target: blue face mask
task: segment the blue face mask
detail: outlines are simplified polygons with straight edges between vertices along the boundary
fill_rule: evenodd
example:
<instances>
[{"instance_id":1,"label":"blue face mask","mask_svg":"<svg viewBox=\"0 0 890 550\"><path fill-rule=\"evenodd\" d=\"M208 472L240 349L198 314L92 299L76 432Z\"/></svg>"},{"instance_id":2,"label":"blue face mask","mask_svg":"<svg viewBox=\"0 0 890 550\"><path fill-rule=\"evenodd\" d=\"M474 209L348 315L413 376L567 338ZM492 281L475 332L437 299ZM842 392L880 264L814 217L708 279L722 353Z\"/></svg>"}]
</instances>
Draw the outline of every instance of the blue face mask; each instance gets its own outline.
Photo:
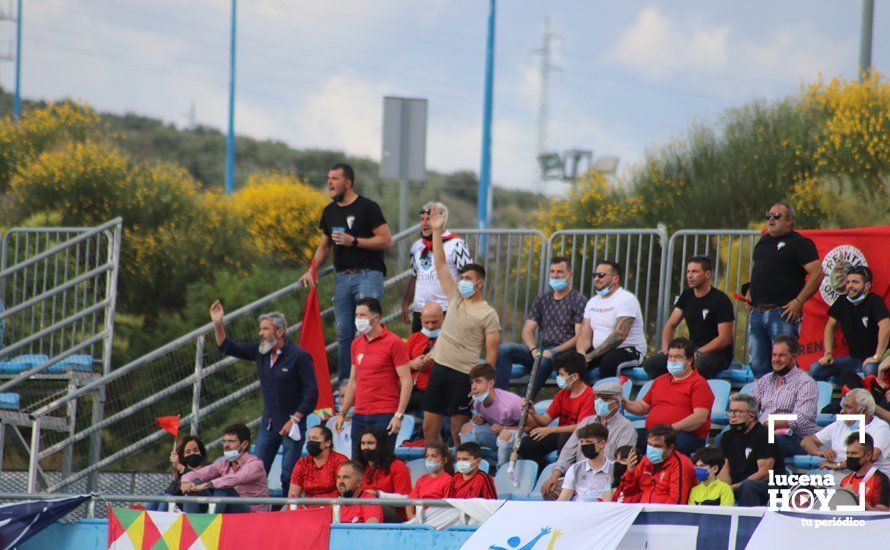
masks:
<instances>
[{"instance_id":1,"label":"blue face mask","mask_svg":"<svg viewBox=\"0 0 890 550\"><path fill-rule=\"evenodd\" d=\"M604 296L608 295L611 290L611 286L601 289L595 290L595 293L600 296Z\"/></svg>"},{"instance_id":2,"label":"blue face mask","mask_svg":"<svg viewBox=\"0 0 890 550\"><path fill-rule=\"evenodd\" d=\"M848 294L846 297L847 300L855 305L857 305L862 302L865 298L867 293L863 292L857 297L855 298L851 298Z\"/></svg>"},{"instance_id":3,"label":"blue face mask","mask_svg":"<svg viewBox=\"0 0 890 550\"><path fill-rule=\"evenodd\" d=\"M475 284L469 281L461 280L458 284L458 289L460 293L464 298L468 298L472 296L475 292Z\"/></svg>"},{"instance_id":4,"label":"blue face mask","mask_svg":"<svg viewBox=\"0 0 890 550\"><path fill-rule=\"evenodd\" d=\"M563 290L567 287L567 279L549 278L549 285L554 291L559 292Z\"/></svg>"},{"instance_id":5,"label":"blue face mask","mask_svg":"<svg viewBox=\"0 0 890 550\"><path fill-rule=\"evenodd\" d=\"M650 462L654 464L660 464L663 460L663 449L657 448L647 444L646 455Z\"/></svg>"},{"instance_id":6,"label":"blue face mask","mask_svg":"<svg viewBox=\"0 0 890 550\"><path fill-rule=\"evenodd\" d=\"M224 456L227 461L233 462L237 461L240 456L240 452L236 449L234 450L228 450L224 451Z\"/></svg>"},{"instance_id":7,"label":"blue face mask","mask_svg":"<svg viewBox=\"0 0 890 550\"><path fill-rule=\"evenodd\" d=\"M556 379L556 383L560 390L561 389L566 389L570 385L565 377L561 376L562 375L557 375Z\"/></svg>"},{"instance_id":8,"label":"blue face mask","mask_svg":"<svg viewBox=\"0 0 890 550\"><path fill-rule=\"evenodd\" d=\"M490 391L487 391L482 394L477 396L477 395L472 396L473 400L476 402L481 403L485 401L489 395Z\"/></svg>"},{"instance_id":9,"label":"blue face mask","mask_svg":"<svg viewBox=\"0 0 890 550\"><path fill-rule=\"evenodd\" d=\"M682 373L685 369L685 363L677 361L668 361L667 364L667 371L672 375L676 376Z\"/></svg>"},{"instance_id":10,"label":"blue face mask","mask_svg":"<svg viewBox=\"0 0 890 550\"><path fill-rule=\"evenodd\" d=\"M434 473L438 471L442 468L443 464L437 461L433 460L425 460L425 466L429 473Z\"/></svg>"},{"instance_id":11,"label":"blue face mask","mask_svg":"<svg viewBox=\"0 0 890 550\"><path fill-rule=\"evenodd\" d=\"M441 329L429 330L425 328L422 328L421 331L424 335L431 339L435 339L439 336Z\"/></svg>"},{"instance_id":12,"label":"blue face mask","mask_svg":"<svg viewBox=\"0 0 890 550\"><path fill-rule=\"evenodd\" d=\"M860 427L860 423L857 419L849 426L851 431L856 432L858 432Z\"/></svg>"},{"instance_id":13,"label":"blue face mask","mask_svg":"<svg viewBox=\"0 0 890 550\"><path fill-rule=\"evenodd\" d=\"M703 467L695 467L695 475L699 482L703 482L707 481L710 477L710 473L708 469Z\"/></svg>"},{"instance_id":14,"label":"blue face mask","mask_svg":"<svg viewBox=\"0 0 890 550\"><path fill-rule=\"evenodd\" d=\"M595 402L595 411L597 415L602 418L608 416L611 412L609 405L609 403L602 399L596 397Z\"/></svg>"}]
</instances>

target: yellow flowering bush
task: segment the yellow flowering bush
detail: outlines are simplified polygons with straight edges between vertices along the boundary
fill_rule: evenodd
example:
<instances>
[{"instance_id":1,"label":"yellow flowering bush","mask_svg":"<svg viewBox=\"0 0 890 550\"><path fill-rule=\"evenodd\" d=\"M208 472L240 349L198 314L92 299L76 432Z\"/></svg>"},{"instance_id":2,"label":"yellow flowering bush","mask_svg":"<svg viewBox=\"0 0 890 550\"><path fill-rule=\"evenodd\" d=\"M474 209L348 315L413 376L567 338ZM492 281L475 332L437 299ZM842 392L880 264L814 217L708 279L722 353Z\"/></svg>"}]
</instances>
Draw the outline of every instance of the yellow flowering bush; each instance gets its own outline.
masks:
<instances>
[{"instance_id":1,"label":"yellow flowering bush","mask_svg":"<svg viewBox=\"0 0 890 550\"><path fill-rule=\"evenodd\" d=\"M233 194L232 198L234 207L248 229L251 241L260 252L272 258L286 263L308 265L318 244L319 232L317 225L322 210L329 200L325 194L293 177L279 174L255 174L249 177L245 185Z\"/></svg>"}]
</instances>

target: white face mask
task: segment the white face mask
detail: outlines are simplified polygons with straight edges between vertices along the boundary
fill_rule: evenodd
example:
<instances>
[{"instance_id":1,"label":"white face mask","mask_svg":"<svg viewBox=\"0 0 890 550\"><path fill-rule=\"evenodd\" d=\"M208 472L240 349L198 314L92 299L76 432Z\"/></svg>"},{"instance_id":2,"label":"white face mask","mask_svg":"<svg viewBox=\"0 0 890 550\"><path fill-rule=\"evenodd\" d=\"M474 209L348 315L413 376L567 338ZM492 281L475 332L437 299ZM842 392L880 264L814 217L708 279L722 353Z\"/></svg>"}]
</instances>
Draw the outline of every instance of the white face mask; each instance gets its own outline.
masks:
<instances>
[{"instance_id":1,"label":"white face mask","mask_svg":"<svg viewBox=\"0 0 890 550\"><path fill-rule=\"evenodd\" d=\"M240 457L240 453L239 450L235 449L233 450L228 450L224 451L224 456L228 461L233 462L238 461L236 460Z\"/></svg>"},{"instance_id":2,"label":"white face mask","mask_svg":"<svg viewBox=\"0 0 890 550\"><path fill-rule=\"evenodd\" d=\"M366 318L360 318L356 317L355 320L355 327L358 333L363 335L368 333L372 328L371 320Z\"/></svg>"}]
</instances>

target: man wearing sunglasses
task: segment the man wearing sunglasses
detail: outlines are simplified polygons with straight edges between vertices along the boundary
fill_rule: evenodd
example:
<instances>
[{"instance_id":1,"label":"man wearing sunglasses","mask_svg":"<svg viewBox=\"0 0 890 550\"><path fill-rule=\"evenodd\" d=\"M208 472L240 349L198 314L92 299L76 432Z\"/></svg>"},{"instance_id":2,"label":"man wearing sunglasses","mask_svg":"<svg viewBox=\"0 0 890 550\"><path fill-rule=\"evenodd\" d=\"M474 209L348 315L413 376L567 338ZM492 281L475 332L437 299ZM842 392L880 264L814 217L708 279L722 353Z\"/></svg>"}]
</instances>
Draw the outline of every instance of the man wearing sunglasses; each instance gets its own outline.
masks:
<instances>
[{"instance_id":1,"label":"man wearing sunglasses","mask_svg":"<svg viewBox=\"0 0 890 550\"><path fill-rule=\"evenodd\" d=\"M593 283L594 296L588 301L584 311L582 327L576 341L576 351L586 356L589 368L599 367L599 379L615 376L619 366L626 364L638 366L640 358L647 352L647 345L643 329L643 321L641 308L637 296L620 287L622 274L620 265L611 261L603 261L597 265Z\"/></svg>"},{"instance_id":2,"label":"man wearing sunglasses","mask_svg":"<svg viewBox=\"0 0 890 550\"><path fill-rule=\"evenodd\" d=\"M823 278L819 256L813 241L794 231L794 210L788 205L776 202L766 215L766 232L754 247L749 296L752 309L749 316L749 327L748 350L751 368L755 377L759 378L771 371L771 352L774 341L779 335L793 335L797 338L803 305L816 291Z\"/></svg>"},{"instance_id":3,"label":"man wearing sunglasses","mask_svg":"<svg viewBox=\"0 0 890 550\"><path fill-rule=\"evenodd\" d=\"M411 323L411 333L418 333L422 330L421 313L427 302L434 301L440 305L443 312L447 312L448 300L440 282L433 261L432 249L433 245L430 213L434 207L443 213L447 224L448 208L440 202L427 202L420 211L420 228L421 238L414 242L410 250L410 262L411 276L408 280L402 304L401 316L404 323ZM466 265L471 263L470 252L464 241L451 231L445 231L442 235L447 268L453 280L457 282L459 271Z\"/></svg>"}]
</instances>

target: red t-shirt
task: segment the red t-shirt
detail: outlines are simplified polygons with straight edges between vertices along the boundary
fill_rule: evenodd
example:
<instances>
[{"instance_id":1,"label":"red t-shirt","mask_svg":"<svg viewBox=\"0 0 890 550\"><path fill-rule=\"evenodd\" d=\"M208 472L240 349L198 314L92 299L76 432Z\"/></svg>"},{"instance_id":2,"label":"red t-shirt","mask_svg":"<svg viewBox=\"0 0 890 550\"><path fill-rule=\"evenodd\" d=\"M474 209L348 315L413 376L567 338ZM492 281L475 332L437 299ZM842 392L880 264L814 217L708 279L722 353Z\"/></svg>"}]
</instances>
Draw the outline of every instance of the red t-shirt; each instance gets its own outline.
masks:
<instances>
[{"instance_id":1,"label":"red t-shirt","mask_svg":"<svg viewBox=\"0 0 890 550\"><path fill-rule=\"evenodd\" d=\"M302 496L308 498L337 497L336 479L337 471L342 464L349 460L346 456L331 450L326 462L319 468L312 457L308 455L300 458L293 469L290 481L292 485L296 485L303 488Z\"/></svg>"},{"instance_id":2,"label":"red t-shirt","mask_svg":"<svg viewBox=\"0 0 890 550\"><path fill-rule=\"evenodd\" d=\"M451 476L447 472L443 472L434 478L431 474L425 474L418 479L409 496L413 499L439 499L443 498L448 487L451 483Z\"/></svg>"},{"instance_id":3,"label":"red t-shirt","mask_svg":"<svg viewBox=\"0 0 890 550\"><path fill-rule=\"evenodd\" d=\"M390 414L397 412L401 386L395 367L407 364L409 359L407 346L399 337L383 326L380 334L370 342L365 335L360 335L351 343L351 359L355 374L354 412L361 415Z\"/></svg>"},{"instance_id":4,"label":"red t-shirt","mask_svg":"<svg viewBox=\"0 0 890 550\"><path fill-rule=\"evenodd\" d=\"M377 505L351 505L347 506L341 506L340 511L340 523L366 523L369 519L376 518L377 522L383 523L383 511L381 506ZM373 498L362 495L362 498Z\"/></svg>"},{"instance_id":5,"label":"red t-shirt","mask_svg":"<svg viewBox=\"0 0 890 550\"><path fill-rule=\"evenodd\" d=\"M407 345L410 359L414 359L429 352L436 340L431 340L421 332L411 333L407 341ZM423 370L419 371L414 371L413 375L415 383L415 388L419 390L425 390L427 386L432 364Z\"/></svg>"},{"instance_id":6,"label":"red t-shirt","mask_svg":"<svg viewBox=\"0 0 890 550\"><path fill-rule=\"evenodd\" d=\"M463 474L455 473L451 478L451 483L447 486L444 498L450 498L467 499L472 498L497 499L497 492L492 478L487 474L481 471L477 470L471 478L465 480Z\"/></svg>"},{"instance_id":7,"label":"red t-shirt","mask_svg":"<svg viewBox=\"0 0 890 550\"><path fill-rule=\"evenodd\" d=\"M558 426L568 426L576 424L580 421L594 413L594 393L588 385L581 394L573 398L570 396L571 390L568 388L558 391L545 413L552 419L559 419Z\"/></svg>"},{"instance_id":8,"label":"red t-shirt","mask_svg":"<svg viewBox=\"0 0 890 550\"><path fill-rule=\"evenodd\" d=\"M697 371L693 370L690 375L681 380L674 380L673 376L668 373L658 377L653 381L650 391L646 393L642 400L651 407L646 420L646 428L648 429L657 424L671 424L689 416L695 408L706 408L708 412L707 418L693 433L704 440L708 436L710 429L710 413L714 400L714 395L706 379L700 375Z\"/></svg>"},{"instance_id":9,"label":"red t-shirt","mask_svg":"<svg viewBox=\"0 0 890 550\"><path fill-rule=\"evenodd\" d=\"M849 474L841 481L840 486L848 489L855 493L858 498L859 492L859 487L865 477L869 476L865 483L865 497L869 506L874 507L879 504L887 506L890 506L890 482L888 482L888 477L873 466L870 471L861 477L854 473Z\"/></svg>"},{"instance_id":10,"label":"red t-shirt","mask_svg":"<svg viewBox=\"0 0 890 550\"><path fill-rule=\"evenodd\" d=\"M657 471L654 466L647 457L643 457L634 470L628 470L622 477L613 497L616 502L620 494L623 502L636 503L686 504L691 488L698 484L695 472L695 467L689 458L675 450L663 462Z\"/></svg>"},{"instance_id":11,"label":"red t-shirt","mask_svg":"<svg viewBox=\"0 0 890 550\"><path fill-rule=\"evenodd\" d=\"M410 471L406 464L402 461L397 459L392 462L388 473L384 472L381 468L368 469L363 476L362 485L363 491L368 490L378 490L389 493L394 493L408 496L412 491Z\"/></svg>"}]
</instances>

